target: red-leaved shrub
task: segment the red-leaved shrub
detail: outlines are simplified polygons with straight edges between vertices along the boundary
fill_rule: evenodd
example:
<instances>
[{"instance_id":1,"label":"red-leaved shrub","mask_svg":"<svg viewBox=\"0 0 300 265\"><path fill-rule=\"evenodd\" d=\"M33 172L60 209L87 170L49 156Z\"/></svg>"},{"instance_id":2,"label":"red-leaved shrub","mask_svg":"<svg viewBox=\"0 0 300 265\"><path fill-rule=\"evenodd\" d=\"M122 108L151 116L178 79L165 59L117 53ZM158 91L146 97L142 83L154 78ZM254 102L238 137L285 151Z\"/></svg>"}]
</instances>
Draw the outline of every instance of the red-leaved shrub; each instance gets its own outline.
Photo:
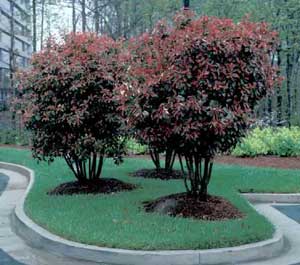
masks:
<instances>
[{"instance_id":1,"label":"red-leaved shrub","mask_svg":"<svg viewBox=\"0 0 300 265\"><path fill-rule=\"evenodd\" d=\"M250 121L250 117L255 106L279 81L277 70L272 67L270 60L270 56L277 44L277 33L270 31L266 23L253 23L246 20L236 24L231 19L221 19L213 17L202 17L198 19L193 19L190 12L177 14L173 27L169 27L164 23L159 23L153 32L132 40L129 46L131 53L131 65L129 71L130 80L127 85L121 88L125 103L124 108L128 111L130 124L136 131L139 137L154 147L165 149L171 148L178 154L182 165L181 157L185 159L188 174L185 180L185 185L189 193L204 200L207 198L207 189L211 176L214 157L216 153L226 151L235 145L245 131Z\"/></svg>"},{"instance_id":2,"label":"red-leaved shrub","mask_svg":"<svg viewBox=\"0 0 300 265\"><path fill-rule=\"evenodd\" d=\"M125 100L124 105L131 118L129 122L135 137L140 143L148 145L151 157L156 169L161 170L160 154L165 152L165 162L163 166L165 171L171 173L176 155L176 151L175 147L178 143L174 134L172 134L172 125L167 118L164 118L164 110L161 104L167 101L173 94L170 84L166 82L159 82L158 78L166 71L169 66L164 53L165 49L164 45L166 44L165 38L168 33L168 27L164 22L160 22L156 27L152 34L145 33L139 37L131 39L128 46L130 53L129 83L131 90L125 87L122 91L125 93ZM158 123L153 115L156 111L160 112L161 117Z\"/></svg>"},{"instance_id":3,"label":"red-leaved shrub","mask_svg":"<svg viewBox=\"0 0 300 265\"><path fill-rule=\"evenodd\" d=\"M52 161L54 157L64 157L67 163L79 181L84 183L100 178L104 156L108 154L119 159L120 145L120 136L123 131L123 123L117 103L114 98L115 89L119 82L120 73L124 72L120 66L119 57L122 44L108 37L99 37L93 34L68 34L62 42L50 40L42 51L34 55L32 61L32 67L18 74L19 96L14 107L21 111L25 126L32 132L33 140L33 154L36 159Z\"/></svg>"}]
</instances>

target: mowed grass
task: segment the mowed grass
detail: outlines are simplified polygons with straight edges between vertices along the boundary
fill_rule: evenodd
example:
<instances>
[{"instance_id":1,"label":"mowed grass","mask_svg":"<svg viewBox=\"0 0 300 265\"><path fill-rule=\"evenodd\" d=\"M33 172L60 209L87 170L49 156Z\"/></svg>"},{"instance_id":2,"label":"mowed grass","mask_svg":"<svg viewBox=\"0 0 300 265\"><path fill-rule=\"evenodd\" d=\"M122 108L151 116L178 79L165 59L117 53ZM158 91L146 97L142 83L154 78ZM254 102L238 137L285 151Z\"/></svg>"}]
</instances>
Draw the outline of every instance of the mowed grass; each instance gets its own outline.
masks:
<instances>
[{"instance_id":1,"label":"mowed grass","mask_svg":"<svg viewBox=\"0 0 300 265\"><path fill-rule=\"evenodd\" d=\"M152 168L151 161L140 159L126 159L124 163L118 167L109 159L105 161L104 176L116 178L139 185L137 190L108 195L48 196L46 192L61 183L73 180L72 174L63 160L57 159L53 164L39 163L33 160L30 151L0 148L0 161L4 161L21 164L34 170L36 174L36 181L33 188L26 201L25 209L27 214L38 224L56 234L74 241L106 247L149 250L192 249L206 249L220 247L229 247L263 240L271 237L274 232L273 226L262 216L258 214L238 192L238 190L260 192L300 192L300 176L298 170L283 170L225 165L214 165L213 176L209 189L210 194L222 196L229 200L245 214L244 218L235 220L215 221L202 221L190 219L176 218L154 214L145 213L142 208L142 202L170 194L184 191L184 186L181 180L167 181L132 178L128 174L140 168Z\"/></svg>"}]
</instances>

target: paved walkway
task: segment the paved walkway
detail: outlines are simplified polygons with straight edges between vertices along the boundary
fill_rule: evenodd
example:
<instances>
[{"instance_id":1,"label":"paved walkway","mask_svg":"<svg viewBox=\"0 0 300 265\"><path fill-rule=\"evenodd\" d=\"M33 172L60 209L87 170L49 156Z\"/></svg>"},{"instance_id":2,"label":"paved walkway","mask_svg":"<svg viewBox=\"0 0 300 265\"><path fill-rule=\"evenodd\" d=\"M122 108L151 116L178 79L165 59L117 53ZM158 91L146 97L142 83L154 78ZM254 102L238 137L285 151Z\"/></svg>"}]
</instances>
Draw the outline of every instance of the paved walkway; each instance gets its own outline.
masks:
<instances>
[{"instance_id":1,"label":"paved walkway","mask_svg":"<svg viewBox=\"0 0 300 265\"><path fill-rule=\"evenodd\" d=\"M296 221L291 219L287 216L275 208L274 206L278 206L279 204L274 205L266 204L258 204L254 206L260 213L268 217L269 220L282 231L283 234L286 239L286 250L277 257L270 260L264 261L260 261L245 263L245 265L300 265L300 225Z\"/></svg>"},{"instance_id":2,"label":"paved walkway","mask_svg":"<svg viewBox=\"0 0 300 265\"><path fill-rule=\"evenodd\" d=\"M10 216L16 204L20 199L22 197L27 186L27 181L25 177L19 174L9 171L0 169L0 265L97 265L94 263L90 263L77 260L69 259L58 257L53 254L31 248L12 231L10 225ZM279 254L279 256L270 260L264 261L258 261L241 264L227 264L230 265L300 265L300 224L289 218L269 204L258 204L254 206L258 211L269 218L271 222L281 229L287 241L287 246L284 252Z\"/></svg>"},{"instance_id":3,"label":"paved walkway","mask_svg":"<svg viewBox=\"0 0 300 265\"><path fill-rule=\"evenodd\" d=\"M22 197L27 186L27 181L25 177L10 171L0 169L0 245L0 265L96 265L95 263L91 263L58 257L50 253L47 253L43 251L31 248L11 230L10 223L10 216L16 204L20 199Z\"/></svg>"}]
</instances>

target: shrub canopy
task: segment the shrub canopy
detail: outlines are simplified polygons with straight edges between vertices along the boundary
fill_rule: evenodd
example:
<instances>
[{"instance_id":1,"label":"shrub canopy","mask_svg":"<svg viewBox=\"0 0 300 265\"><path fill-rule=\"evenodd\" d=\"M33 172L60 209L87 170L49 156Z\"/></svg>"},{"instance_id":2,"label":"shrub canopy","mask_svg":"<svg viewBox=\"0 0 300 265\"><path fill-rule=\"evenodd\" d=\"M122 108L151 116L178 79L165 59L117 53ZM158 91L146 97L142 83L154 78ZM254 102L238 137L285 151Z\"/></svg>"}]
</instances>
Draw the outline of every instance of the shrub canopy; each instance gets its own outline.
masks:
<instances>
[{"instance_id":1,"label":"shrub canopy","mask_svg":"<svg viewBox=\"0 0 300 265\"><path fill-rule=\"evenodd\" d=\"M232 147L243 133L249 121L249 117L258 101L271 91L277 81L277 70L271 66L270 53L274 51L277 34L268 30L268 26L264 23L253 23L246 20L236 25L232 20L206 17L191 21L183 14L179 14L176 18L176 27L170 28L163 23L158 24L153 33L147 33L137 39L133 39L131 49L133 56L133 63L131 67L131 75L134 79L131 84L134 96L133 105L128 106L134 110L131 120L137 129L139 134L145 141L157 142L158 145L173 138L176 144L182 152L199 152L204 156L212 156L219 151L225 151Z\"/></svg>"},{"instance_id":2,"label":"shrub canopy","mask_svg":"<svg viewBox=\"0 0 300 265\"><path fill-rule=\"evenodd\" d=\"M166 23L160 22L154 31L132 40L131 46L132 58L132 64L130 70L131 81L129 86L122 88L130 102L126 107L130 109L130 120L140 137L146 142L172 145L180 155L185 156L190 178L198 174L200 179L192 183L192 189L197 189L208 184L201 183L202 178L209 178L212 166L210 160L218 152L226 151L236 144L245 131L250 121L250 117L255 106L278 82L277 69L273 68L270 59L270 54L275 51L277 40L277 33L270 31L266 23L253 23L246 20L236 24L231 19L221 19L213 17L202 17L194 20L190 12L186 11L176 16L173 27L168 27ZM198 166L206 160L202 174Z\"/></svg>"},{"instance_id":3,"label":"shrub canopy","mask_svg":"<svg viewBox=\"0 0 300 265\"><path fill-rule=\"evenodd\" d=\"M114 98L114 92L122 72L119 61L119 56L122 44L108 37L99 37L93 34L68 34L61 43L51 39L42 51L34 55L32 61L32 68L20 73L18 77L20 97L16 106L21 109L26 127L33 133L33 153L36 158L50 161L55 157L64 156L73 170L72 164L76 162L74 173L79 172L84 175L86 169L83 163L92 156L96 161L89 161L91 164L89 169L94 175L89 177L95 177L101 170L96 173L97 156L103 157L108 151L111 155L118 156L122 131L122 121L117 102ZM103 167L99 161L99 167Z\"/></svg>"}]
</instances>

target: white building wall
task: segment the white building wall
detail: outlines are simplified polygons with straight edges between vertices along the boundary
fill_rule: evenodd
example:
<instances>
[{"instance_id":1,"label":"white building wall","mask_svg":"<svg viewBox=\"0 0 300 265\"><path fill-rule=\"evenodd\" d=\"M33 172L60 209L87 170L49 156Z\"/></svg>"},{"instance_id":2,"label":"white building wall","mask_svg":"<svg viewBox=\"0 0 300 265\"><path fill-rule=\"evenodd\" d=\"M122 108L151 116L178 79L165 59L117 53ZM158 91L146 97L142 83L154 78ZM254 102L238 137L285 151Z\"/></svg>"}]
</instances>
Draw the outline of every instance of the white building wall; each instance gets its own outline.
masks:
<instances>
[{"instance_id":1,"label":"white building wall","mask_svg":"<svg viewBox=\"0 0 300 265\"><path fill-rule=\"evenodd\" d=\"M14 39L14 60L16 63L16 68L22 68L28 66L31 55L32 50L31 45L31 35L30 28L31 30L30 19L30 0L5 0L0 0L0 109L7 103L8 98L11 94L12 90L9 86L10 82L9 81L10 72L9 74L9 68L11 49L11 38L12 32L11 27L12 17L10 5L10 1L12 1L13 5L13 17Z\"/></svg>"}]
</instances>

